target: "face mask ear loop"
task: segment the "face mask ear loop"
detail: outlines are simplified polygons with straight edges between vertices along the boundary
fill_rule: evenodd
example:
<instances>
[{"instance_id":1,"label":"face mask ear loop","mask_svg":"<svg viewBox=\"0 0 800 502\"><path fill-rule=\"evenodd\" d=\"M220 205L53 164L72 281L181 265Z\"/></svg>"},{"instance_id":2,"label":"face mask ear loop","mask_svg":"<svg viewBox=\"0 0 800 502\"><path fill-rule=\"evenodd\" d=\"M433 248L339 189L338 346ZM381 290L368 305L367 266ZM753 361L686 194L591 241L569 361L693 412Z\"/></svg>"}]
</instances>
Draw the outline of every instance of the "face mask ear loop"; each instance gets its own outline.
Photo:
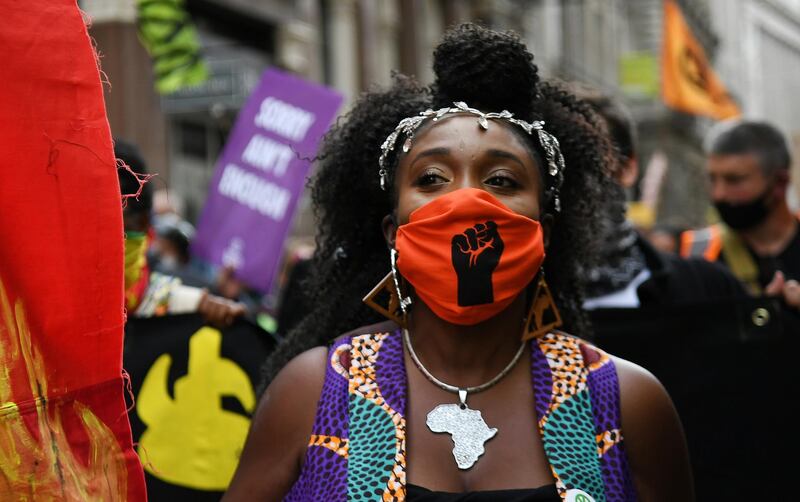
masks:
<instances>
[{"instance_id":1,"label":"face mask ear loop","mask_svg":"<svg viewBox=\"0 0 800 502\"><path fill-rule=\"evenodd\" d=\"M407 315L408 308L412 303L411 297L403 297L399 284L398 273L396 264L397 258L397 250L393 247L390 251L391 271L401 310L404 316Z\"/></svg>"}]
</instances>

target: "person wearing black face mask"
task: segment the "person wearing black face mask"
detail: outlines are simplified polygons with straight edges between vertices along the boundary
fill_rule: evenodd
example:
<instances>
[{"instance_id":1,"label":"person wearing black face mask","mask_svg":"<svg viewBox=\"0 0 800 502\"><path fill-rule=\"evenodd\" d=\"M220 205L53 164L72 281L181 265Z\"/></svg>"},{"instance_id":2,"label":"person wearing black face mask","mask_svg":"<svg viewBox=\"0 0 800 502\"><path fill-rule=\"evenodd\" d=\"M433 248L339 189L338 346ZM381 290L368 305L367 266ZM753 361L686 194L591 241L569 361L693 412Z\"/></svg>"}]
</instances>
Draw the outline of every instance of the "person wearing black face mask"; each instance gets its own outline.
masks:
<instances>
[{"instance_id":1,"label":"person wearing black face mask","mask_svg":"<svg viewBox=\"0 0 800 502\"><path fill-rule=\"evenodd\" d=\"M800 321L797 309L781 308L778 298L751 297L727 266L697 257L688 258L657 252L647 239L637 234L625 217L624 187L632 186L637 177L636 125L624 104L582 84L576 84L578 95L598 112L619 155L619 163L608 171L617 183L615 197L606 198L603 211L607 218L598 229L604 243L600 250L601 264L588 271L586 309L590 312L594 334L593 343L649 369L662 382L675 403L684 428L689 449L697 500L760 500L766 479L784 479L786 472L764 459L781 458L797 447L780 432L789 427L783 409L764 409L758 414L741 414L740 410L753 408L758 403L780 400L780 391L764 390L762 381L790 381L792 369L770 364L782 354L796 352ZM750 210L749 214L770 213L773 189L768 188L757 206L766 211ZM731 219L747 220L748 211L736 208ZM696 382L703 382L703 392L697 392ZM748 361L737 365L733 361Z\"/></svg>"},{"instance_id":2,"label":"person wearing black face mask","mask_svg":"<svg viewBox=\"0 0 800 502\"><path fill-rule=\"evenodd\" d=\"M791 159L784 137L775 127L763 122L744 121L735 124L716 136L710 145L707 164L711 199L718 212L722 222L704 229L685 232L681 238L681 256L700 256L726 265L753 294L781 295L791 305L797 305L800 299L800 234L797 216L790 211L785 194L790 180L789 170Z\"/></svg>"},{"instance_id":3,"label":"person wearing black face mask","mask_svg":"<svg viewBox=\"0 0 800 502\"><path fill-rule=\"evenodd\" d=\"M724 201L715 201L714 205L723 222L732 229L742 231L750 229L760 224L769 216L770 207L769 203L772 190L774 187L770 185L765 192L754 200L747 202L737 204Z\"/></svg>"}]
</instances>

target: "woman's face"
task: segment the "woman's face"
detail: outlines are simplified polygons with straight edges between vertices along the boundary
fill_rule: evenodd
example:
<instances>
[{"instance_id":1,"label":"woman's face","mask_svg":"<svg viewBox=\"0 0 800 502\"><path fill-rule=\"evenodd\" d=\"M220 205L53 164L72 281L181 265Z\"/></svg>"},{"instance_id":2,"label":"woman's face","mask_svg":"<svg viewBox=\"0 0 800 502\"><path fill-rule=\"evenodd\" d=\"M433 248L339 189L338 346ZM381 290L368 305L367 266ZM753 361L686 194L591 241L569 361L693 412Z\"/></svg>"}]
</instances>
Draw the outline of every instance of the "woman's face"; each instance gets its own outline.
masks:
<instances>
[{"instance_id":1,"label":"woman's face","mask_svg":"<svg viewBox=\"0 0 800 502\"><path fill-rule=\"evenodd\" d=\"M490 119L488 131L479 127L475 116L457 115L426 126L413 138L411 150L400 157L395 180L398 197L396 212L397 225L408 223L410 214L415 210L440 196L462 188L476 188L489 192L514 212L536 220L540 220L540 202L543 191L539 168L530 150L511 128L516 126Z\"/></svg>"}]
</instances>

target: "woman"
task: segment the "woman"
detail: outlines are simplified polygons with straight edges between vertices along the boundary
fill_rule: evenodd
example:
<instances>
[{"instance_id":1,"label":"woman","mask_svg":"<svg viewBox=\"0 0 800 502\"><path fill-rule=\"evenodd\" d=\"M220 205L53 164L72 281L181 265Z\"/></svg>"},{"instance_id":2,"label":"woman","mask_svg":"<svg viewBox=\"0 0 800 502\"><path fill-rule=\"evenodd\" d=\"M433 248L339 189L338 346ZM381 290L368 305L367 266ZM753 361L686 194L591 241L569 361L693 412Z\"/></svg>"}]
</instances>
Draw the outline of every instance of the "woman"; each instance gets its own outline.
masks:
<instances>
[{"instance_id":1,"label":"woman","mask_svg":"<svg viewBox=\"0 0 800 502\"><path fill-rule=\"evenodd\" d=\"M554 84L540 82L532 56L515 36L466 25L448 33L435 52L436 83L428 90L401 76L389 91L366 93L328 136L313 191L320 222L313 286L314 308L266 365L271 382L259 407L226 500L457 500L463 496L473 500L692 500L692 489L685 446L679 421L663 388L649 373L630 363L611 357L554 327L560 325L578 335L588 335L582 305L582 275L594 250L593 231L598 225L597 206L608 182L603 170L612 152L591 110ZM364 301L393 321L360 328L336 339L336 334L379 318L357 300L378 284Z\"/></svg>"}]
</instances>

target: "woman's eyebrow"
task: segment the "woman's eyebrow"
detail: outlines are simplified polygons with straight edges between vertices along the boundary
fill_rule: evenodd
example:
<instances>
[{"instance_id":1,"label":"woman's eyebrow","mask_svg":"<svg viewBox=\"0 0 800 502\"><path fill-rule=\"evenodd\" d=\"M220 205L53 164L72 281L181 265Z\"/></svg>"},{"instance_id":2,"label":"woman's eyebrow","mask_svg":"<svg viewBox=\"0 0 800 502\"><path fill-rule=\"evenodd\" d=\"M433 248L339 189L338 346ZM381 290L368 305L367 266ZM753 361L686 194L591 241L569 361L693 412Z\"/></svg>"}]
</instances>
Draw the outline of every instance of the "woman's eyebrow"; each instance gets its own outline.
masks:
<instances>
[{"instance_id":1,"label":"woman's eyebrow","mask_svg":"<svg viewBox=\"0 0 800 502\"><path fill-rule=\"evenodd\" d=\"M491 157L495 157L508 159L517 162L524 169L525 165L521 159L517 156L507 151L495 149L489 149L486 151L486 155Z\"/></svg>"},{"instance_id":2,"label":"woman's eyebrow","mask_svg":"<svg viewBox=\"0 0 800 502\"><path fill-rule=\"evenodd\" d=\"M449 155L451 151L448 147L437 147L436 148L432 148L418 153L415 157L411 163L412 166L415 162L421 158L429 156L445 155Z\"/></svg>"}]
</instances>

